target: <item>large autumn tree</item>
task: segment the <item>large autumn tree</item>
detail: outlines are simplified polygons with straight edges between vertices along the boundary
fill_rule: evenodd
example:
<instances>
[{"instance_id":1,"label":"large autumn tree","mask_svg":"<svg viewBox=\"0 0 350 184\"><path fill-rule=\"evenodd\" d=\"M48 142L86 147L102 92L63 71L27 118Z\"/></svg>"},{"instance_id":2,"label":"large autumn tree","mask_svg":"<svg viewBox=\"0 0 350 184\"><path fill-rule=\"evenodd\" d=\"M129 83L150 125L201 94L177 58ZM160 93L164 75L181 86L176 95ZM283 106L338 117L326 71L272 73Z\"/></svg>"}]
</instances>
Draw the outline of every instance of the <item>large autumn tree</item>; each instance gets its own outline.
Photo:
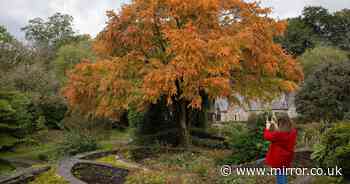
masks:
<instances>
[{"instance_id":1,"label":"large autumn tree","mask_svg":"<svg viewBox=\"0 0 350 184\"><path fill-rule=\"evenodd\" d=\"M280 45L273 43L273 37L283 34L286 24L268 17L270 10L261 7L256 3L249 3L239 0L133 0L130 4L124 5L119 12L108 12L109 21L104 30L98 36L94 47L101 59L93 63L87 61L77 65L70 73L67 85L64 89L64 94L72 108L78 108L87 115L117 118L130 107L137 107L140 111L150 104L155 104L161 99L166 99L169 108L175 115L181 138L180 142L187 147L190 143L189 127L191 127L188 115L190 109L201 109L203 105L203 95L212 99L219 97L226 97L236 103L238 94L248 100L260 98L267 100L284 91L293 91L304 76L297 62L283 50Z\"/></svg>"}]
</instances>

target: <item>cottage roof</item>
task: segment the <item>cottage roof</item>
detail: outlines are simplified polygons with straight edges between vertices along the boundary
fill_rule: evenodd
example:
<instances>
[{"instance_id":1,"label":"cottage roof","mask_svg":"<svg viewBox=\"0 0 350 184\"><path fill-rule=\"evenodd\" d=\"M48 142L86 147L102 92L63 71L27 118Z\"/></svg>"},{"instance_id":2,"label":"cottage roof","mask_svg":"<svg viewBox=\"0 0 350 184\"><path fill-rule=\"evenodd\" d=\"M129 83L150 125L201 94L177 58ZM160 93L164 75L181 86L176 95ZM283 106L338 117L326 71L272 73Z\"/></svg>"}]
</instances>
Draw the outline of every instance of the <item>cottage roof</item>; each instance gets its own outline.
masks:
<instances>
[{"instance_id":1,"label":"cottage roof","mask_svg":"<svg viewBox=\"0 0 350 184\"><path fill-rule=\"evenodd\" d=\"M270 103L266 103L261 101L251 101L249 105L248 106L247 110L252 111L262 111L268 108L274 110L288 110L294 103L295 94L294 93L290 93L288 94L284 94L274 100ZM228 100L224 98L217 98L219 99L215 100L215 110L226 111L228 111L230 107ZM243 98L241 97L237 98L240 99L242 103L243 102ZM242 108L240 107L239 107L237 108Z\"/></svg>"}]
</instances>

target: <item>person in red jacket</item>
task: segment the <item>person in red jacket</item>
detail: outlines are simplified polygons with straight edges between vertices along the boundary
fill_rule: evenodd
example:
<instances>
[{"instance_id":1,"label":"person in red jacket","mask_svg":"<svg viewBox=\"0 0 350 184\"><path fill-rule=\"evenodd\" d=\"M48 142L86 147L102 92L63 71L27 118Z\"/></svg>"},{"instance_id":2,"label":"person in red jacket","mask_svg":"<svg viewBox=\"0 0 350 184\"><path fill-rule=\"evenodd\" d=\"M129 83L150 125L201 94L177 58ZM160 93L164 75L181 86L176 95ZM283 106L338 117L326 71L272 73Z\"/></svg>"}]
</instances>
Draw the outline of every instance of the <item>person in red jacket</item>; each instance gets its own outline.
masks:
<instances>
[{"instance_id":1,"label":"person in red jacket","mask_svg":"<svg viewBox=\"0 0 350 184\"><path fill-rule=\"evenodd\" d=\"M297 129L293 128L293 124L287 113L280 113L276 115L278 116L273 115L272 119L266 119L266 127L264 130L264 139L265 139L271 142L265 160L266 164L273 168L280 168L276 171L280 171L276 175L277 184L287 184L287 177L286 173L282 173L283 169L290 167L293 160L296 141L297 135Z\"/></svg>"}]
</instances>

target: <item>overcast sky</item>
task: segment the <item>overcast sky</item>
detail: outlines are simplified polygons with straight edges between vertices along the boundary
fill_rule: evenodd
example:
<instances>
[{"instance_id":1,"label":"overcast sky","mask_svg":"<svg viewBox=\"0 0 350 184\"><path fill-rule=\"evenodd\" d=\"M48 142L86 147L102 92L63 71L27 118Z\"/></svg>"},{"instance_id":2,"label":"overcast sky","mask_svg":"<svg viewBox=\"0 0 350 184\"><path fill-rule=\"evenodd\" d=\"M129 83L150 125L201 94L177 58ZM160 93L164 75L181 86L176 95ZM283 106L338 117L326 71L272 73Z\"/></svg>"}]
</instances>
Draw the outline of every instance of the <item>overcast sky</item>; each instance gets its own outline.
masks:
<instances>
[{"instance_id":1,"label":"overcast sky","mask_svg":"<svg viewBox=\"0 0 350 184\"><path fill-rule=\"evenodd\" d=\"M128 0L0 0L0 24L5 26L9 31L19 39L23 39L23 34L20 30L21 27L25 26L28 21L29 20L37 17L46 18L57 12L67 13L74 17L74 29L80 33L87 33L94 36L103 29L106 20L105 11L108 10L118 10L122 4L128 2ZM333 11L346 8L350 8L350 0L261 0L264 7L273 7L273 16L280 19L290 17L294 17L300 15L303 7L312 5L317 6L322 6Z\"/></svg>"}]
</instances>

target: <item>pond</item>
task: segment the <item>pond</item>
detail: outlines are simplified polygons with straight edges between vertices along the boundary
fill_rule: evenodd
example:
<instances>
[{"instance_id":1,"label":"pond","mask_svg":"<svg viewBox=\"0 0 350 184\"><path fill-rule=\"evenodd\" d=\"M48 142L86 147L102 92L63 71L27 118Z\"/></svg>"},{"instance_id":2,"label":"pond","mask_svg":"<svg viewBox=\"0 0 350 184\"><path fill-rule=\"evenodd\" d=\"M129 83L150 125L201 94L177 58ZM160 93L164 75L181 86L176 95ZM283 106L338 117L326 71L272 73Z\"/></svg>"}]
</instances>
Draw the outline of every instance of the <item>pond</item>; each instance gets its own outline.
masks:
<instances>
[{"instance_id":1,"label":"pond","mask_svg":"<svg viewBox=\"0 0 350 184\"><path fill-rule=\"evenodd\" d=\"M103 165L94 164L88 163L78 163L72 168L72 172L74 176L83 181L89 184L123 184L125 180L125 178L128 174L129 171L125 169L110 167Z\"/></svg>"}]
</instances>

